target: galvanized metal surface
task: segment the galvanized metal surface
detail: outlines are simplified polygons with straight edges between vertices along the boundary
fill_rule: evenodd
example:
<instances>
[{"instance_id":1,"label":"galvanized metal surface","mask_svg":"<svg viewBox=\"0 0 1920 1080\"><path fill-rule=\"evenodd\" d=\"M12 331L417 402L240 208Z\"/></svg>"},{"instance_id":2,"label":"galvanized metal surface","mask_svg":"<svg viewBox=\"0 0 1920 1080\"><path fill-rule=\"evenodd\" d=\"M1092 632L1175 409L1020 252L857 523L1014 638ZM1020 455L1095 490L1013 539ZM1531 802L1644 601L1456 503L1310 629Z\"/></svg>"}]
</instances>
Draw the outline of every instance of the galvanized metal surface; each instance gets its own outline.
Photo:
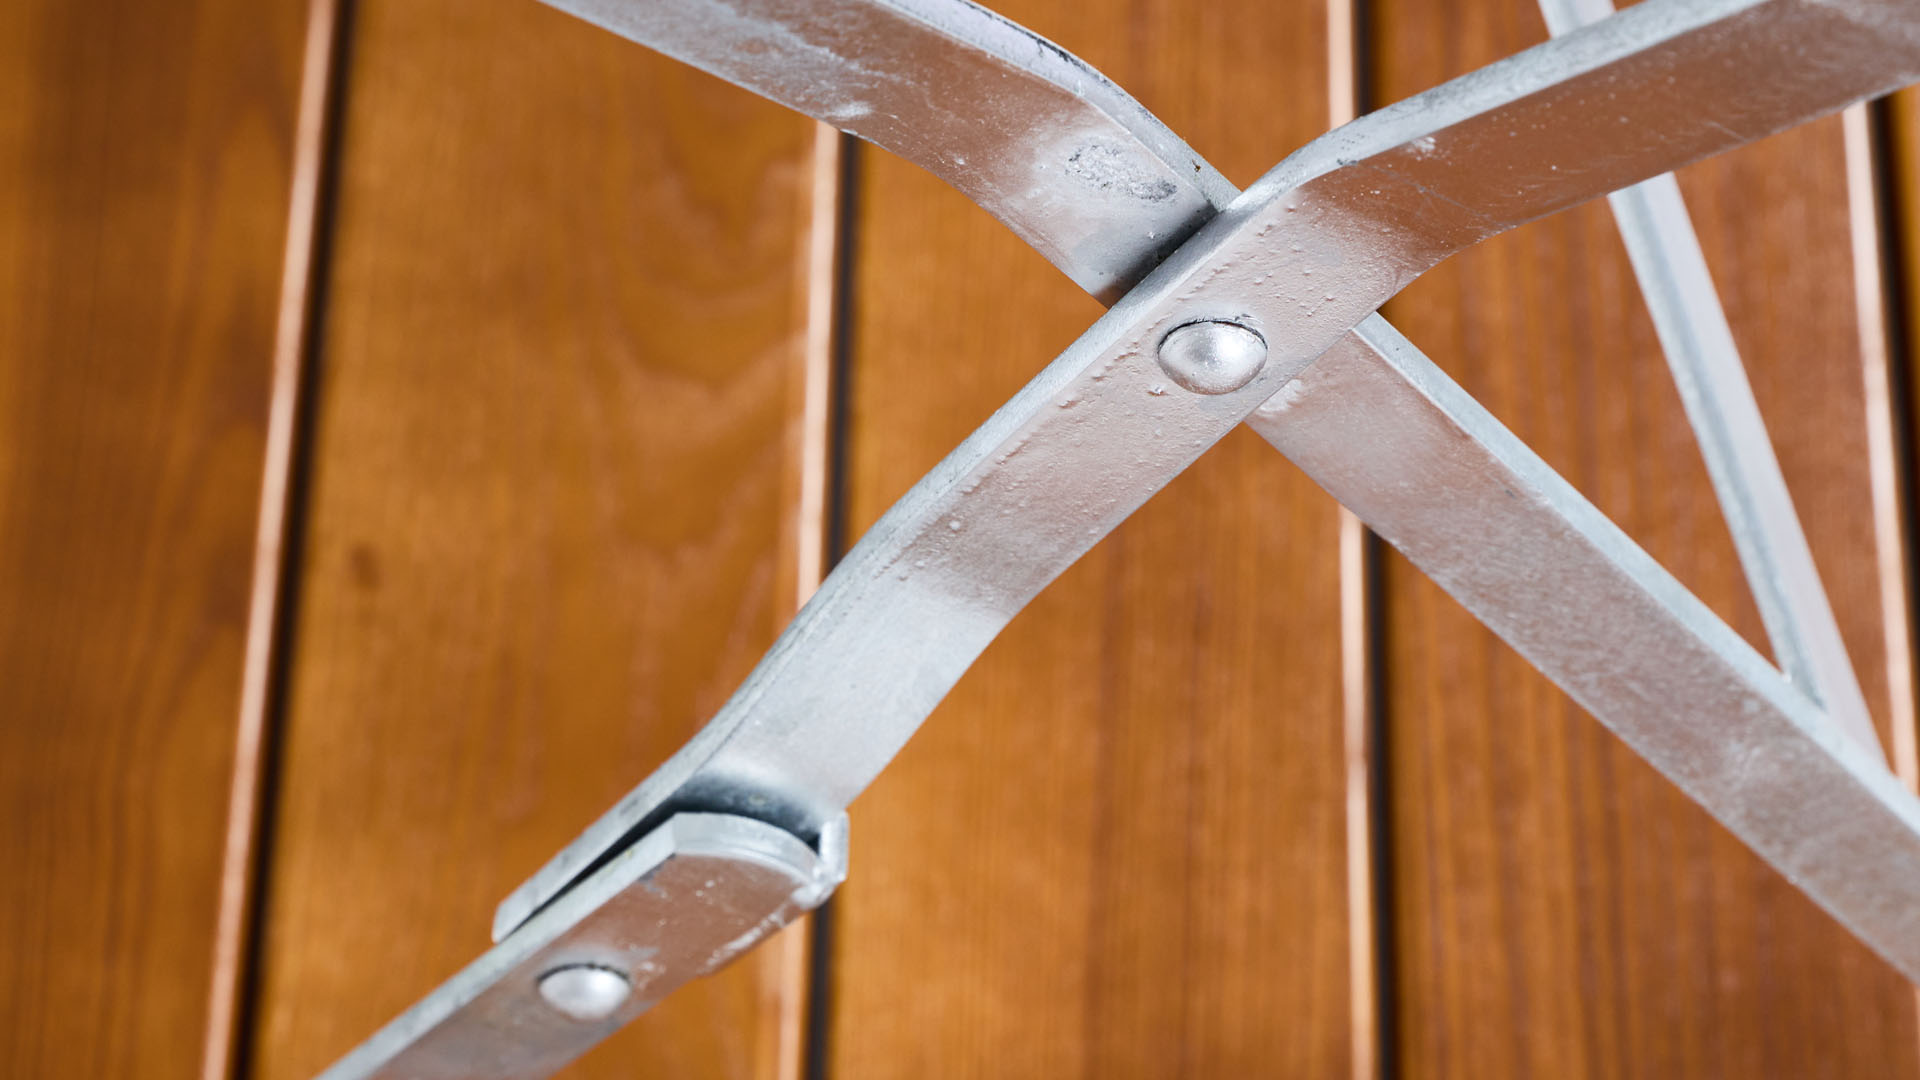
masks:
<instances>
[{"instance_id":1,"label":"galvanized metal surface","mask_svg":"<svg viewBox=\"0 0 1920 1080\"><path fill-rule=\"evenodd\" d=\"M750 875L671 895L640 889L634 866L660 860L658 837L715 809L743 815L794 869L812 855L789 831L837 851L842 808L870 781L1007 620L1081 553L1265 399L1257 425L1585 704L1875 947L1913 975L1920 806L1825 717L1369 312L1414 276L1457 249L1509 227L1911 80L1920 69L1914 13L1888 2L1651 2L1603 25L1518 56L1334 132L1290 158L1169 259L893 509L854 550L717 718L664 767L500 908L495 949L341 1063L329 1076L543 1076L707 964L682 948L682 931L748 945L764 930L751 909L775 902L783 920L831 887L799 887L784 902ZM894 148L955 182L1094 292L1111 296L1232 195L1230 187L1111 84L1051 46L970 4L930 2L560 0L559 5ZM668 905L646 911L676 944L626 1001L596 982L615 1012L601 1025L567 1019L540 994L541 976L567 966L593 974L608 960L563 947L646 894ZM1253 374L1188 390L1161 365L1169 333L1197 322L1245 327L1268 346ZM1103 203L1071 194L1099 163ZM1624 678L1622 646L1658 652ZM1483 506L1495 488L1515 505Z\"/></svg>"},{"instance_id":2,"label":"galvanized metal surface","mask_svg":"<svg viewBox=\"0 0 1920 1080\"><path fill-rule=\"evenodd\" d=\"M819 854L786 832L763 822L717 814L679 814L627 849L482 957L322 1074L322 1080L529 1080L549 1076L690 979L713 972L826 898L846 874L844 821L831 825ZM578 1016L556 1009L542 977L569 968L617 973L628 987L624 995L608 994L609 984L597 981L570 988L565 1000L578 1006ZM575 990L592 993L598 1000L586 1001Z\"/></svg>"},{"instance_id":3,"label":"galvanized metal surface","mask_svg":"<svg viewBox=\"0 0 1920 1080\"><path fill-rule=\"evenodd\" d=\"M1231 186L1125 92L1065 50L984 8L959 0L546 0L564 11L871 141L934 172L1001 220L1089 292L1111 303L1236 194Z\"/></svg>"},{"instance_id":4,"label":"galvanized metal surface","mask_svg":"<svg viewBox=\"0 0 1920 1080\"><path fill-rule=\"evenodd\" d=\"M853 550L719 715L684 749L500 906L495 932L507 931L629 840L680 808L719 809L764 819L809 837L866 786L1006 622L1054 577L1299 370L1425 268L1484 237L1911 81L1920 70L1920 29L1909 6L1892 0L1652 2L1366 117L1317 140L1276 168L1180 249L896 505ZM1160 340L1175 326L1206 318L1237 322L1263 335L1271 352L1265 369L1241 391L1195 396L1173 384L1153 360Z\"/></svg>"},{"instance_id":5,"label":"galvanized metal surface","mask_svg":"<svg viewBox=\"0 0 1920 1080\"><path fill-rule=\"evenodd\" d=\"M1861 745L1383 320L1376 317L1311 365L1248 421L1258 432L1778 870L1910 978L1920 981L1920 802L1888 771L1876 752Z\"/></svg>"},{"instance_id":6,"label":"galvanized metal surface","mask_svg":"<svg viewBox=\"0 0 1920 1080\"><path fill-rule=\"evenodd\" d=\"M1636 273L1780 668L1829 712L1841 728L1884 761L1885 755L1779 466L1676 180L1668 174L1611 194L1608 200ZM1612 0L1539 0L1550 31L1561 35L1614 14Z\"/></svg>"}]
</instances>

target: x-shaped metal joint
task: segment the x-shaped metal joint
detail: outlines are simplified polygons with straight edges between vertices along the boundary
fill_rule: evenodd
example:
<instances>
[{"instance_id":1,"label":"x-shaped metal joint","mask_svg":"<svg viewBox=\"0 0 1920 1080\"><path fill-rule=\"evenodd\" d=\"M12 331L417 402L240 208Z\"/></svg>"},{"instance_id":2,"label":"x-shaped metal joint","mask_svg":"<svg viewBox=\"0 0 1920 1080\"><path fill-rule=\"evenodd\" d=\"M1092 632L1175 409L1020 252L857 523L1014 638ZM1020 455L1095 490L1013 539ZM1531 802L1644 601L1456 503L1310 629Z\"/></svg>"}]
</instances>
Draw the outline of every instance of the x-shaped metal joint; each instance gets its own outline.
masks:
<instances>
[{"instance_id":1,"label":"x-shaped metal joint","mask_svg":"<svg viewBox=\"0 0 1920 1080\"><path fill-rule=\"evenodd\" d=\"M1112 309L897 503L853 548L729 702L691 742L500 906L493 949L337 1064L327 1078L547 1076L685 980L707 972L824 898L844 874L845 811L1010 619L1077 558L1239 423L1249 424L1866 943L1920 980L1920 803L1889 773L1672 181L1661 180L1615 195L1615 207L1781 664L1768 663L1374 312L1438 261L1497 233L1920 79L1920 10L1901 0L1651 0L1614 16L1597 0L1542 0L1558 38L1321 136L1240 193L1115 85L1059 48L965 0L548 0L560 8L881 145L947 179Z\"/></svg>"}]
</instances>

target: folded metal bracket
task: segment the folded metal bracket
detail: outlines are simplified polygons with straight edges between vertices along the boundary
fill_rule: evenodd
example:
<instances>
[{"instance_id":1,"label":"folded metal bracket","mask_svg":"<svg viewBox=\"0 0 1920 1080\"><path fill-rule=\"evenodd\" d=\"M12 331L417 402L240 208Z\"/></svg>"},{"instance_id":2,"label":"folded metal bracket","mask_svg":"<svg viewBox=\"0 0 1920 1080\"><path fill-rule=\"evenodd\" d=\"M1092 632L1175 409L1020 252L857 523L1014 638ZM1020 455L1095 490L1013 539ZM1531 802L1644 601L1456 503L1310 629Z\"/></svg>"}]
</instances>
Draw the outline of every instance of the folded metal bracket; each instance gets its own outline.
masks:
<instances>
[{"instance_id":1,"label":"folded metal bracket","mask_svg":"<svg viewBox=\"0 0 1920 1080\"><path fill-rule=\"evenodd\" d=\"M824 900L845 877L847 828L844 816L823 829L818 852L782 828L727 814L683 813L672 817L583 880L440 988L321 1075L324 1080L528 1080L549 1076L689 980L712 973Z\"/></svg>"}]
</instances>

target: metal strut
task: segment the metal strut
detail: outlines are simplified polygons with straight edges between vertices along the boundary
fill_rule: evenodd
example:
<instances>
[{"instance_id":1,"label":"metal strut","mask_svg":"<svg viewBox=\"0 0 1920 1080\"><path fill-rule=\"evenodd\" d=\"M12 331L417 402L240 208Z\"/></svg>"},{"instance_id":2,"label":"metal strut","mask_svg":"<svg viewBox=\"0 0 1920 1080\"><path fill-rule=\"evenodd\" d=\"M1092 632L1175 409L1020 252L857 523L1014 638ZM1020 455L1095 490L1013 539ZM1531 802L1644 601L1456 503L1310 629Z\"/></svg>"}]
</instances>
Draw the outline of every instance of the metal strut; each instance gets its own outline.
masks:
<instances>
[{"instance_id":1,"label":"metal strut","mask_svg":"<svg viewBox=\"0 0 1920 1080\"><path fill-rule=\"evenodd\" d=\"M1755 850L1911 979L1920 979L1920 804L1887 772L1739 368L1682 254L1661 251L1673 234L1622 218L1641 273L1682 283L1648 292L1720 492L1786 674L1769 664L1373 312L1420 273L1480 239L1920 79L1920 11L1901 0L1651 0L1342 127L1306 145L1242 195L1112 83L1056 46L965 0L548 0L558 7L903 154L964 191L1112 309L895 505L855 546L719 714L673 758L500 905L493 949L329 1070L325 1077L546 1077L680 982L711 969L822 899L844 873L844 812L1011 617L1078 557L1242 420L1280 449Z\"/></svg>"},{"instance_id":2,"label":"metal strut","mask_svg":"<svg viewBox=\"0 0 1920 1080\"><path fill-rule=\"evenodd\" d=\"M1779 666L1790 681L1816 700L1848 735L1885 759L1865 700L1819 576L1676 180L1666 174L1607 196L1705 463ZM1611 0L1538 0L1551 32L1558 34L1607 18L1615 11Z\"/></svg>"}]
</instances>

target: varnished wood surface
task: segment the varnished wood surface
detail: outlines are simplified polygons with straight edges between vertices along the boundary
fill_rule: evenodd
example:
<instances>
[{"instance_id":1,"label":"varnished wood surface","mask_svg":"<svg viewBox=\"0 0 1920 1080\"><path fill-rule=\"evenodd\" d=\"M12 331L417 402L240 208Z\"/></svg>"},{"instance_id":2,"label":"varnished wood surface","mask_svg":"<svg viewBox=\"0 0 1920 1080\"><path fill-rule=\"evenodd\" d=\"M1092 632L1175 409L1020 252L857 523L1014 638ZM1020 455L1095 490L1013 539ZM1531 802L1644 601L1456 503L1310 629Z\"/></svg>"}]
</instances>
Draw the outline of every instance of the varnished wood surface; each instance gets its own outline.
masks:
<instances>
[{"instance_id":1,"label":"varnished wood surface","mask_svg":"<svg viewBox=\"0 0 1920 1080\"><path fill-rule=\"evenodd\" d=\"M308 1077L482 950L493 903L678 745L732 691L793 604L811 126L527 0L361 0L351 34L303 530L252 1037L254 1076ZM0 844L0 1076L185 1076L199 1069L286 203L304 4L15 2L0 6ZM854 812L854 876L839 896L826 1062L831 1076L1347 1076L1350 1065L1335 511L1265 445L1237 432L1115 534L1015 624ZM1914 991L1397 558L1384 599L1394 1058L1405 1076L1916 1076ZM1610 219L1597 205L1463 255L1391 306L1396 323L1753 642L1765 642ZM1886 723L1886 684L1839 129L1829 121L1688 172L1682 180L1868 695ZM848 477L855 534L1099 312L999 226L918 170L869 151L858 170ZM1325 44L1320 0L1257 5L1011 0L994 5L1102 67L1243 185L1326 125ZM792 1066L796 955L780 945L679 995L567 1074L771 1077ZM1369 60L1379 102L1413 93L1545 36L1528 0L1374 0ZM1893 207L1913 310L1920 125L1911 99L1896 111Z\"/></svg>"},{"instance_id":2,"label":"varnished wood surface","mask_svg":"<svg viewBox=\"0 0 1920 1080\"><path fill-rule=\"evenodd\" d=\"M0 1075L17 1078L196 1076L208 991L283 234L304 5L296 0L67 3L57 0L0 3L0 928Z\"/></svg>"},{"instance_id":3,"label":"varnished wood surface","mask_svg":"<svg viewBox=\"0 0 1920 1080\"><path fill-rule=\"evenodd\" d=\"M1406 1077L1910 1077L1919 1073L1912 989L1396 556L1386 573L1387 751L1390 768L1400 1061ZM1426 277L1387 308L1397 325L1748 639L1766 646L1706 476L1606 209L1596 204L1473 250ZM1684 172L1681 182L1859 674L1883 725L1887 712L1883 654L1840 127L1830 119ZM1375 21L1380 100L1395 100L1545 38L1533 3L1510 0L1441 5L1380 0Z\"/></svg>"},{"instance_id":4,"label":"varnished wood surface","mask_svg":"<svg viewBox=\"0 0 1920 1080\"><path fill-rule=\"evenodd\" d=\"M734 689L792 608L792 473L810 123L527 0L364 0L350 24L337 199L318 364L313 456L268 890L253 1075L300 1079L328 1064L485 948L493 904L682 743ZM777 948L689 988L572 1067L569 1076L770 1076L775 1052L766 1029L784 987Z\"/></svg>"},{"instance_id":5,"label":"varnished wood surface","mask_svg":"<svg viewBox=\"0 0 1920 1080\"><path fill-rule=\"evenodd\" d=\"M829 1064L835 1077L1143 1077L1346 1076L1349 1052L1335 505L1256 439L1240 431L1214 450L1053 586L1011 626L853 811L853 875L837 899ZM985 215L915 168L871 151L863 157L854 240L850 491L856 533L1100 313L1097 305ZM1319 4L1225 5L1033 1L995 5L1113 76L1238 183L1247 183L1326 125L1326 46Z\"/></svg>"}]
</instances>

